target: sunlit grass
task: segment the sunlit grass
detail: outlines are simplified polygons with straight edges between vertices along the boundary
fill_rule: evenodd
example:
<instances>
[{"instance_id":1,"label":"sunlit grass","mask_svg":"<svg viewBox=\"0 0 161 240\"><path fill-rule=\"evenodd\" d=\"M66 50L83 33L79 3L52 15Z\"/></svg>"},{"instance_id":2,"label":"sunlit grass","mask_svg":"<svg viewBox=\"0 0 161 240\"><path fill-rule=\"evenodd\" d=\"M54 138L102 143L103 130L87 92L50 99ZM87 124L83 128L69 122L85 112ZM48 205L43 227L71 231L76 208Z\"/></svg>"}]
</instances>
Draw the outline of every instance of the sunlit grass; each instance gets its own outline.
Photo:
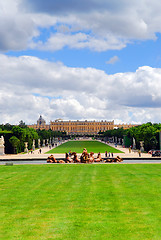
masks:
<instances>
[{"instance_id":1,"label":"sunlit grass","mask_svg":"<svg viewBox=\"0 0 161 240\"><path fill-rule=\"evenodd\" d=\"M107 164L95 165L53 165L40 165L0 166L0 239L13 240L33 240L38 239L42 240L49 239L99 239L122 240L129 239L136 240L140 239L159 240L161 235L160 215L161 209L161 203L160 199L161 193L161 165L150 164L146 165Z\"/></svg>"},{"instance_id":2,"label":"sunlit grass","mask_svg":"<svg viewBox=\"0 0 161 240\"><path fill-rule=\"evenodd\" d=\"M101 142L95 141L69 141L47 152L48 153L62 153L69 152L70 149L73 152L82 153L83 149L86 148L88 152L92 152L97 153L99 152L104 153L105 151L110 152L108 151L115 153L122 153L119 150Z\"/></svg>"}]
</instances>

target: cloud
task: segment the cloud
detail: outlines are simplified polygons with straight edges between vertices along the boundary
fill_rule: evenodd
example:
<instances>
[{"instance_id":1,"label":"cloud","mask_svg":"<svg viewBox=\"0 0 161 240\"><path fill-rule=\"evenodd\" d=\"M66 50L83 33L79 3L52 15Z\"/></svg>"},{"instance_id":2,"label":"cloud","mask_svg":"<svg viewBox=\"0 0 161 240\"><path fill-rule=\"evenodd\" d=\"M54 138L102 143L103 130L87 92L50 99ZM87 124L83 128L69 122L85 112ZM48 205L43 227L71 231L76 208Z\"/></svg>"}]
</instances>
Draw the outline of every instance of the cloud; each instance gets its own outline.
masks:
<instances>
[{"instance_id":1,"label":"cloud","mask_svg":"<svg viewBox=\"0 0 161 240\"><path fill-rule=\"evenodd\" d=\"M100 40L100 42L104 40L109 43L108 39L111 38L120 44L120 40L122 43L122 47L124 47L124 44L137 39L141 40L150 39L156 39L155 33L161 31L160 22L161 18L160 14L158 10L158 0L151 2L147 0L135 1L131 1L123 0L119 1L101 0L92 0L86 1L84 0L80 3L72 0L56 1L46 0L48 1L33 1L29 0L23 2L25 7L34 14L48 14L51 16L57 17L57 23L61 26L65 25L74 32L74 28L78 32L86 34L90 32L90 36ZM119 50L119 47L114 48ZM113 43L112 48L113 50Z\"/></svg>"},{"instance_id":2,"label":"cloud","mask_svg":"<svg viewBox=\"0 0 161 240\"><path fill-rule=\"evenodd\" d=\"M71 33L66 34L62 33L55 33L57 34L52 34L50 38L44 43L43 41L33 42L29 46L33 49L37 49L47 51L57 51L63 49L64 47L68 47L71 49L82 49L86 48L91 50L100 52L114 49L117 50L124 48L126 46L125 42L117 40L111 36L108 36L108 38L98 38L94 36L90 36L89 34L81 33L69 34Z\"/></svg>"},{"instance_id":3,"label":"cloud","mask_svg":"<svg viewBox=\"0 0 161 240\"><path fill-rule=\"evenodd\" d=\"M80 2L72 0L53 1L51 0L37 0L33 1L29 0L10 0L6 1L0 0L0 20L3 24L0 25L0 32L1 36L0 43L0 51L19 50L30 48L55 51L67 46L67 47L77 49L88 48L93 51L106 51L110 49L122 49L129 43L133 43L134 40L139 40L156 39L156 32L161 32L161 16L159 11L161 4L158 0L151 1L147 0L133 1L123 0L119 1L101 0L91 0L87 1L83 0ZM44 33L44 29L50 29L48 37ZM62 29L66 29L63 33Z\"/></svg>"},{"instance_id":4,"label":"cloud","mask_svg":"<svg viewBox=\"0 0 161 240\"><path fill-rule=\"evenodd\" d=\"M0 28L0 37L1 35L0 42L0 51L17 50L27 49L25 48L29 45L28 44L32 39L34 37L38 35L37 27L32 19L27 17L27 15L20 14L22 13L18 11L18 6L19 0L15 0L15 1L10 0L4 1L0 0L0 23L1 21Z\"/></svg>"},{"instance_id":5,"label":"cloud","mask_svg":"<svg viewBox=\"0 0 161 240\"><path fill-rule=\"evenodd\" d=\"M47 121L53 120L59 117L65 119L70 119L74 120L81 119L102 119L111 120L115 119L119 122L141 122L152 121L154 122L161 121L161 115L160 111L161 103L161 69L144 66L137 69L136 72L120 73L108 75L103 71L92 68L69 68L61 63L45 61L35 57L24 56L18 57L10 57L0 54L0 83L1 87L0 92L0 113L2 122L18 123L21 119L28 123L36 122L39 114L42 114Z\"/></svg>"},{"instance_id":6,"label":"cloud","mask_svg":"<svg viewBox=\"0 0 161 240\"><path fill-rule=\"evenodd\" d=\"M103 7L101 3L99 1L91 0L85 1L87 0L82 0L81 2L73 0L64 0L60 2L59 0L53 0L55 1L49 0L45 2L42 0L29 1L27 0L25 1L24 1L26 6L31 10L29 11L40 12L45 12L51 14L66 14L69 12L88 12L98 8L98 9L102 9Z\"/></svg>"},{"instance_id":7,"label":"cloud","mask_svg":"<svg viewBox=\"0 0 161 240\"><path fill-rule=\"evenodd\" d=\"M118 60L119 62L119 60L118 56L115 56L111 58L105 63L110 64L115 64Z\"/></svg>"}]
</instances>

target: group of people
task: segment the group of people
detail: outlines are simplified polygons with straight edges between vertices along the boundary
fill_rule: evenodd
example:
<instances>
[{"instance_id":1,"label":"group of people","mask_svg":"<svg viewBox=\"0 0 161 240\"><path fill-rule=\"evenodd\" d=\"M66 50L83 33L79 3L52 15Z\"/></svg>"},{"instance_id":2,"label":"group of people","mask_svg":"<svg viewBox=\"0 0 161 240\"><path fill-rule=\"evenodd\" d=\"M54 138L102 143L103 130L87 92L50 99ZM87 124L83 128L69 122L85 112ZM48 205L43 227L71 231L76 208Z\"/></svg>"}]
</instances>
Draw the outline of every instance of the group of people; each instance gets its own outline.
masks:
<instances>
[{"instance_id":1,"label":"group of people","mask_svg":"<svg viewBox=\"0 0 161 240\"><path fill-rule=\"evenodd\" d=\"M100 151L99 153L98 153L96 158L94 158L94 153L92 152L88 153L86 148L84 148L82 153L80 157L79 159L77 155L77 154L78 153L69 151L70 152L65 154L65 159L63 160L56 160L54 156L52 155L47 158L47 163L83 163L106 162L121 162L124 160L118 156L116 158L106 159L102 159ZM105 152L105 156L106 158L106 154Z\"/></svg>"},{"instance_id":2,"label":"group of people","mask_svg":"<svg viewBox=\"0 0 161 240\"><path fill-rule=\"evenodd\" d=\"M105 157L107 158L108 157L112 157L113 159L113 152L108 151L110 152L105 151Z\"/></svg>"}]
</instances>

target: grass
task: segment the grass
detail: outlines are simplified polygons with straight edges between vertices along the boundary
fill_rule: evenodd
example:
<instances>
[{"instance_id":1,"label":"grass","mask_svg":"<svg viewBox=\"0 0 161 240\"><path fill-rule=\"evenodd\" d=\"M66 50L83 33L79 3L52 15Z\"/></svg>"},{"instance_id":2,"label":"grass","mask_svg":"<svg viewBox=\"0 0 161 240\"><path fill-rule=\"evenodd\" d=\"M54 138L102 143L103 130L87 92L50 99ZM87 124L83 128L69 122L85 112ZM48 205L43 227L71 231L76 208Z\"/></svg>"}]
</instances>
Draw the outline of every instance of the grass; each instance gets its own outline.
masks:
<instances>
[{"instance_id":1,"label":"grass","mask_svg":"<svg viewBox=\"0 0 161 240\"><path fill-rule=\"evenodd\" d=\"M103 240L107 239L112 240L139 240L159 240L161 235L161 214L161 203L160 199L161 193L161 164L140 164L132 165L128 164L72 165L56 165L28 165L0 166L0 240L45 240L49 239L64 240L80 239Z\"/></svg>"},{"instance_id":2,"label":"grass","mask_svg":"<svg viewBox=\"0 0 161 240\"><path fill-rule=\"evenodd\" d=\"M112 147L101 142L95 141L69 141L47 152L48 153L62 153L69 152L70 149L73 152L82 153L83 149L86 148L88 152L92 152L97 153L99 152L104 153L105 151L110 152L108 151L115 153L120 153L122 152L117 149Z\"/></svg>"}]
</instances>

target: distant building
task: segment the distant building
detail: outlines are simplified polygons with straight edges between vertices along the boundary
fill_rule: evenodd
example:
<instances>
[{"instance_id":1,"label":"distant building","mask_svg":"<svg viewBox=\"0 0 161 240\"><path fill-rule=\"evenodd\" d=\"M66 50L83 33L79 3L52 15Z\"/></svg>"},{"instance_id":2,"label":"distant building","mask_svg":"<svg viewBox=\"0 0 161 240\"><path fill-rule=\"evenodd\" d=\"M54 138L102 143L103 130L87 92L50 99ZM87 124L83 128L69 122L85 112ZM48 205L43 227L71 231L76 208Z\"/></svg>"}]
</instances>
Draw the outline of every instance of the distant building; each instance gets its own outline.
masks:
<instances>
[{"instance_id":1,"label":"distant building","mask_svg":"<svg viewBox=\"0 0 161 240\"><path fill-rule=\"evenodd\" d=\"M115 128L118 128L129 129L129 128L138 126L138 124L126 124L122 123L124 124L115 124Z\"/></svg>"},{"instance_id":2,"label":"distant building","mask_svg":"<svg viewBox=\"0 0 161 240\"><path fill-rule=\"evenodd\" d=\"M31 128L38 130L36 129L44 130L42 129L49 130L50 129L50 125L47 125L45 120L43 119L41 115L40 116L38 120L37 119L37 124L29 125L27 126L30 128Z\"/></svg>"},{"instance_id":3,"label":"distant building","mask_svg":"<svg viewBox=\"0 0 161 240\"><path fill-rule=\"evenodd\" d=\"M39 119L37 121L37 125L41 126L46 125L46 123L44 119L43 119L41 115L40 115Z\"/></svg>"},{"instance_id":4,"label":"distant building","mask_svg":"<svg viewBox=\"0 0 161 240\"><path fill-rule=\"evenodd\" d=\"M43 119L41 115L37 121L37 124L29 125L28 126L28 127L41 130L43 129L48 130L50 129L54 131L63 131L68 133L66 134L82 134L80 135L87 134L96 134L101 131L104 132L108 130L112 130L115 128L119 128L124 127L122 128L127 129L134 126L138 126L137 125L127 124L122 124L116 125L114 124L114 120L112 121L94 121L86 121L88 120L82 121L78 121L80 120L74 121L71 120L65 121L61 119L58 119L54 121L50 121L50 124L46 124L45 120Z\"/></svg>"},{"instance_id":5,"label":"distant building","mask_svg":"<svg viewBox=\"0 0 161 240\"><path fill-rule=\"evenodd\" d=\"M55 120L50 122L50 126L51 130L56 131L64 131L68 133L69 134L96 134L100 131L106 131L114 128L114 121L86 121L88 120L82 121L78 121L80 120L74 121L70 121L72 120L66 121L59 121Z\"/></svg>"}]
</instances>

